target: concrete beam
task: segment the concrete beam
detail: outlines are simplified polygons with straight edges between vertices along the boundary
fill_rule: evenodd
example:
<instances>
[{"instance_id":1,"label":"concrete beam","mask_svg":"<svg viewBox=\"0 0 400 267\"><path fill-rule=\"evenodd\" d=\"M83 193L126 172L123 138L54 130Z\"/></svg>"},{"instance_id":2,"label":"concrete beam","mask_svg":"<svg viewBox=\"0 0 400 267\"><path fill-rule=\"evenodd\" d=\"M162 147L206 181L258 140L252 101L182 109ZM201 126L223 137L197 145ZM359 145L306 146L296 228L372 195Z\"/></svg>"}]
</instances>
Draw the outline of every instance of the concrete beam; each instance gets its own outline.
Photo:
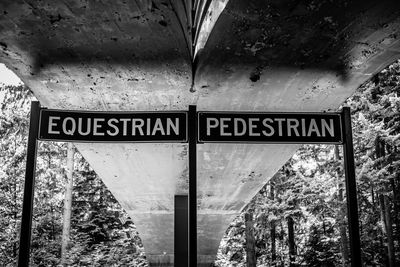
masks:
<instances>
[{"instance_id":1,"label":"concrete beam","mask_svg":"<svg viewBox=\"0 0 400 267\"><path fill-rule=\"evenodd\" d=\"M192 58L182 18L168 1L115 1L111 2L91 1L26 1L2 0L0 7L0 60L15 72L31 89L44 106L51 108L93 110L186 110L190 104L196 104L198 110L253 111L314 111L335 110L357 87L400 56L400 2L396 0L371 1L320 1L313 3L294 1L237 0L223 1L222 7L214 0L210 5L218 15L210 18L203 28L196 56ZM152 266L171 266L173 262L173 195L188 193L187 144L75 144L134 221L144 244L147 257ZM221 238L230 222L297 149L296 145L198 144L198 265L207 266L213 262ZM204 14L213 14L209 8Z\"/></svg>"}]
</instances>

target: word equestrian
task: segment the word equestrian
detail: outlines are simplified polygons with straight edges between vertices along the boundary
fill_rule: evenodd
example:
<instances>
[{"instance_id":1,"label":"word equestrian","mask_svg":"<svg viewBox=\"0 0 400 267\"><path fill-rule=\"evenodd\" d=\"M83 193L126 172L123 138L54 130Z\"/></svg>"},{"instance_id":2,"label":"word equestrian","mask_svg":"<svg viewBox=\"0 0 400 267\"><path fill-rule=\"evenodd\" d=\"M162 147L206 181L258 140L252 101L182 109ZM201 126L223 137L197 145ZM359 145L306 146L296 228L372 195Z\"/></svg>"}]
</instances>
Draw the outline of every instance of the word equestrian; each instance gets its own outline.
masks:
<instances>
[{"instance_id":1,"label":"word equestrian","mask_svg":"<svg viewBox=\"0 0 400 267\"><path fill-rule=\"evenodd\" d=\"M133 142L162 141L186 141L186 127L187 115L183 112L163 112L159 113L153 112L107 113L103 112L84 112L62 111L49 110L43 109L41 112L41 122L43 122L40 128L39 138L43 140L68 140L102 142L119 141Z\"/></svg>"}]
</instances>

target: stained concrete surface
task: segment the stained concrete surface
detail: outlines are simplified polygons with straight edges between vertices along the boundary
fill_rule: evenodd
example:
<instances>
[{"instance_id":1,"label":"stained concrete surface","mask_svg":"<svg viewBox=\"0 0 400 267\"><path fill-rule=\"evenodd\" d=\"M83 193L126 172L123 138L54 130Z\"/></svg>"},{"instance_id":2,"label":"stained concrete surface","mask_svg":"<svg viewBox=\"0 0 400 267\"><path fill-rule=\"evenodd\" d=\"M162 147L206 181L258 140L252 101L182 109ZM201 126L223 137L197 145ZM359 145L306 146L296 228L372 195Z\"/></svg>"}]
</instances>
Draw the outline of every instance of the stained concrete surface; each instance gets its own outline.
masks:
<instances>
[{"instance_id":1,"label":"stained concrete surface","mask_svg":"<svg viewBox=\"0 0 400 267\"><path fill-rule=\"evenodd\" d=\"M77 1L20 1L2 0L0 5L0 60L15 72L31 89L43 106L51 108L91 110L187 110L189 104L196 104L198 110L251 111L316 111L335 110L357 87L400 56L400 1L267 1L261 0L199 1L198 20L191 18L186 1ZM76 146L132 218L142 239L148 260L152 266L173 266L173 195L187 193L188 181L187 144L97 144L81 143ZM198 146L198 266L208 266L214 261L219 243L229 223L297 149L297 145L202 144ZM196 26L195 40L190 25Z\"/></svg>"}]
</instances>

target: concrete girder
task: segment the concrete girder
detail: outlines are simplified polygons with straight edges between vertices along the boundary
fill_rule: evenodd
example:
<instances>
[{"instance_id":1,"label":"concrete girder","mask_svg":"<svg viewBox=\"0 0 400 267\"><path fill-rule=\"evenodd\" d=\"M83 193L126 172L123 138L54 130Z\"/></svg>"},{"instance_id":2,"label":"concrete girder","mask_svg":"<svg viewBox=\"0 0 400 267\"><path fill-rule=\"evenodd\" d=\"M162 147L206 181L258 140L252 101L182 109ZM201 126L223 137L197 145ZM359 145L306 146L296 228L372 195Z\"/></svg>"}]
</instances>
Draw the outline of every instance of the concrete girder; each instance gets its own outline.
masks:
<instances>
[{"instance_id":1,"label":"concrete girder","mask_svg":"<svg viewBox=\"0 0 400 267\"><path fill-rule=\"evenodd\" d=\"M186 110L189 104L197 104L198 110L286 111L312 111L335 110L357 87L400 56L400 4L397 0L375 1L327 1L307 2L290 0L282 1L269 1L261 0L199 1L204 17L204 25L199 22L196 54L191 49L191 32L184 31L190 20L186 6L179 1L74 1L4 1L0 2L0 60L13 70L31 89L44 106L52 108L102 110ZM187 144L75 144L116 198L129 213L137 227L145 247L147 257L151 265L173 265L173 195L188 192ZM296 150L299 146L293 145L198 144L198 252L199 266L213 262L221 238L229 223Z\"/></svg>"},{"instance_id":2,"label":"concrete girder","mask_svg":"<svg viewBox=\"0 0 400 267\"><path fill-rule=\"evenodd\" d=\"M333 111L363 83L380 70L400 57L400 40L399 36L400 24L400 3L388 1L380 5L371 1L352 1L344 3L324 3L319 7L312 8L303 3L291 1L252 1L248 2L231 0L224 9L212 31L203 50L199 51L196 64L195 90L199 92L198 110L289 111ZM225 145L206 144L199 147L199 212L222 213L228 211L240 211L269 179L289 158L299 147L295 145ZM216 224L215 221L203 219L202 224ZM214 236L222 236L224 232L213 230ZM212 244L211 239L207 244Z\"/></svg>"}]
</instances>

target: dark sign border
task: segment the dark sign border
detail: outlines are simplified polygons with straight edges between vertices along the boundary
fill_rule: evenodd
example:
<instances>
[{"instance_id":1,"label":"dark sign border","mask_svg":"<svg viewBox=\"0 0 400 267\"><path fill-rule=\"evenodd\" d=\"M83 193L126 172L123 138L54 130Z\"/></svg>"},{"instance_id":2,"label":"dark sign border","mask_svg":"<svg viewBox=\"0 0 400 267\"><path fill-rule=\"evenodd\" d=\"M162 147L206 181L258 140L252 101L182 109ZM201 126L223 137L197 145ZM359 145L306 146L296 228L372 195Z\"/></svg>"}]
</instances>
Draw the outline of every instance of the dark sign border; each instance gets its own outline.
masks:
<instances>
[{"instance_id":1,"label":"dark sign border","mask_svg":"<svg viewBox=\"0 0 400 267\"><path fill-rule=\"evenodd\" d=\"M37 139L41 141L69 142L82 143L188 143L188 112L179 110L173 111L111 111L105 111L71 110L49 109L45 108L41 108L40 110L38 135ZM85 140L79 140L73 139L41 138L42 118L42 112L53 112L81 114L101 114L114 115L119 116L117 115L151 114L184 114L185 118L185 138L177 140L164 140L160 139L144 140L113 140L107 141Z\"/></svg>"},{"instance_id":2,"label":"dark sign border","mask_svg":"<svg viewBox=\"0 0 400 267\"><path fill-rule=\"evenodd\" d=\"M246 111L198 111L197 114L198 126L197 141L199 144L206 143L218 143L241 144L239 143L248 144L344 144L343 135L342 114L338 112L268 112ZM336 116L340 126L339 132L340 136L340 140L336 142L330 141L317 141L313 142L295 141L234 141L223 141L219 140L215 141L205 141L200 139L200 116L203 114L222 114L230 116L235 115L260 115L285 116L298 116L305 115L310 116L314 115L319 116L327 115L332 116Z\"/></svg>"}]
</instances>

